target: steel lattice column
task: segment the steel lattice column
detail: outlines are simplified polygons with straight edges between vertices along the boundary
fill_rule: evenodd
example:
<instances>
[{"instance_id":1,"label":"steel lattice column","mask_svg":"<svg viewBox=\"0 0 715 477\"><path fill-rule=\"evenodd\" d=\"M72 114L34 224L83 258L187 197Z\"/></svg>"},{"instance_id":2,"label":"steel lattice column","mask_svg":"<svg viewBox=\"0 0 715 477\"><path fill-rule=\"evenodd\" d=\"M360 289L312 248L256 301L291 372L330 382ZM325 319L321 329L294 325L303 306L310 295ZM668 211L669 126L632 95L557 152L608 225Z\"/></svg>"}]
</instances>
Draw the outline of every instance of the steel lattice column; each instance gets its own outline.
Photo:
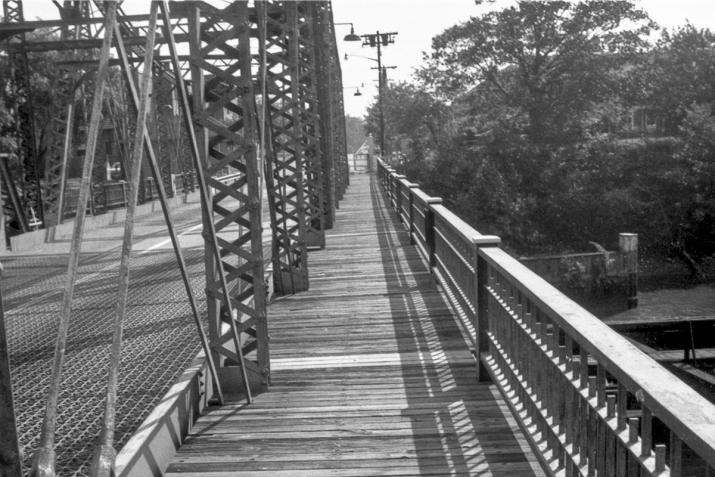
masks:
<instances>
[{"instance_id":1,"label":"steel lattice column","mask_svg":"<svg viewBox=\"0 0 715 477\"><path fill-rule=\"evenodd\" d=\"M337 123L340 119L336 117L336 109L334 105L335 89L333 78L334 62L338 60L333 55L332 45L336 43L330 16L330 2L310 2L311 6L314 10L313 16L314 38L320 40L314 42L315 58L316 56L318 101L320 112L321 142L322 157L325 228L332 228L335 220L336 196L336 167L335 160L337 156L335 134Z\"/></svg>"},{"instance_id":2,"label":"steel lattice column","mask_svg":"<svg viewBox=\"0 0 715 477\"><path fill-rule=\"evenodd\" d=\"M21 33L16 37L20 44L20 50L9 55L12 74L12 84L17 120L18 153L22 168L22 174L21 181L23 194L22 203L26 220L31 219L34 213L37 219L43 220L42 200L35 134L33 122L33 106L28 59L27 54L24 50L25 40L25 34ZM20 23L24 21L22 3L18 0L3 0L4 21L10 23Z\"/></svg>"},{"instance_id":3,"label":"steel lattice column","mask_svg":"<svg viewBox=\"0 0 715 477\"><path fill-rule=\"evenodd\" d=\"M267 110L266 119L269 123L270 147L267 151L266 180L273 235L273 247L272 254L275 292L281 294L293 293L308 289L307 236L304 189L304 149L301 105L297 87L299 64L298 24L295 5L291 1L263 5L269 10L265 15L265 45L266 95L264 105Z\"/></svg>"},{"instance_id":4,"label":"steel lattice column","mask_svg":"<svg viewBox=\"0 0 715 477\"><path fill-rule=\"evenodd\" d=\"M259 177L257 151L257 120L251 66L250 36L251 27L247 2L238 1L221 10L204 5L193 9L189 20L193 109L193 120L197 127L200 154L203 158L203 169L208 185L216 191L205 220L204 231L208 228L205 222L211 221L215 227L222 265L231 295L230 300L239 316L231 317L221 305L223 293L211 242L207 241L206 265L207 275L206 282L212 347L221 356L236 363L236 351L247 357L246 366L253 387L267 386L270 375L266 315L266 293L261 234ZM231 349L232 336L221 332L221 321L235 319L242 336L243 350ZM239 176L231 183L223 183L213 177L226 167L231 167ZM222 60L211 60L215 54L223 56Z\"/></svg>"},{"instance_id":5,"label":"steel lattice column","mask_svg":"<svg viewBox=\"0 0 715 477\"><path fill-rule=\"evenodd\" d=\"M317 65L315 48L314 13L313 2L292 2L289 8L295 7L298 26L298 43L299 47L298 58L298 98L300 102L299 110L302 114L301 123L303 130L302 134L304 157L305 201L306 221L307 234L306 238L307 246L323 248L325 244L325 215L323 173L320 118L320 113L318 103L317 80Z\"/></svg>"},{"instance_id":6,"label":"steel lattice column","mask_svg":"<svg viewBox=\"0 0 715 477\"><path fill-rule=\"evenodd\" d=\"M51 119L52 123L52 128L49 140L45 168L43 196L45 225L50 226L62 222L64 213L64 198L67 169L69 161L73 154L74 137L76 133L76 104L78 92L83 102L85 96L82 92L83 86L77 84L84 71L78 67L64 67L58 73L56 83L53 88L56 107ZM80 18L89 16L89 3L78 1L64 1L62 13L62 18ZM91 34L88 25L69 25L62 28L61 33L61 40L78 39L89 39ZM64 55L68 59L75 59L79 56L77 50Z\"/></svg>"},{"instance_id":7,"label":"steel lattice column","mask_svg":"<svg viewBox=\"0 0 715 477\"><path fill-rule=\"evenodd\" d=\"M331 107L333 109L334 127L334 159L335 175L336 201L341 200L349 184L349 169L347 159L347 152L344 108L343 101L342 75L334 28L332 28L334 21L330 2L328 2L328 24L331 29L330 36L331 40L329 44L330 50L330 80L333 85Z\"/></svg>"}]
</instances>

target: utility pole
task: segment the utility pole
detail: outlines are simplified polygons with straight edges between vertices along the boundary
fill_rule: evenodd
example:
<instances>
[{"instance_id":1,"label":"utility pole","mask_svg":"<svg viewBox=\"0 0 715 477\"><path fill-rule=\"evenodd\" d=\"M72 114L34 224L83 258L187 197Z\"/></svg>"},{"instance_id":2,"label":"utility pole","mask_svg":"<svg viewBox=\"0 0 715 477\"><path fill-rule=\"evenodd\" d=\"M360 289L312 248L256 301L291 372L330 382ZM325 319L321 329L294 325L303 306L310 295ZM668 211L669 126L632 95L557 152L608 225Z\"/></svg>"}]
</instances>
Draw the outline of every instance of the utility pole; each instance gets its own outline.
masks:
<instances>
[{"instance_id":1,"label":"utility pole","mask_svg":"<svg viewBox=\"0 0 715 477\"><path fill-rule=\"evenodd\" d=\"M395 32L382 33L378 31L374 34L360 35L363 39L363 46L377 47L378 79L378 107L380 131L380 152L384 159L386 153L385 146L385 130L384 101L383 94L385 71L382 66L381 55L381 50L382 46L386 46L394 42L394 37L399 33Z\"/></svg>"}]
</instances>

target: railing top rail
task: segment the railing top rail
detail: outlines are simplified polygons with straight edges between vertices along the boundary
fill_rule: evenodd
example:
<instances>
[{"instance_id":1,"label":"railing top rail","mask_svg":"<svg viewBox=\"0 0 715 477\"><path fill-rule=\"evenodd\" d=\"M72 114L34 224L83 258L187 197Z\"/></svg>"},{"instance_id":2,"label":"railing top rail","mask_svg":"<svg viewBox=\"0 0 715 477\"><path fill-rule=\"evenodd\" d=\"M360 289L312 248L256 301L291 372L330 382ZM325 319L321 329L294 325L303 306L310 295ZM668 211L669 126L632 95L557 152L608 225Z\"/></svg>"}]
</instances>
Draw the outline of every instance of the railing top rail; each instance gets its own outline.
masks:
<instances>
[{"instance_id":1,"label":"railing top rail","mask_svg":"<svg viewBox=\"0 0 715 477\"><path fill-rule=\"evenodd\" d=\"M503 250L498 248L484 248L479 251L480 255L507 278L543 312L602 364L611 375L628 388L636 391L636 397L650 409L689 446L708 462L710 466L715 466L715 407L702 396L596 317L580 306Z\"/></svg>"},{"instance_id":2,"label":"railing top rail","mask_svg":"<svg viewBox=\"0 0 715 477\"><path fill-rule=\"evenodd\" d=\"M431 206L436 217L441 218L447 226L464 239L469 242L476 243L484 236L481 234L451 211L441 204L436 204Z\"/></svg>"},{"instance_id":3,"label":"railing top rail","mask_svg":"<svg viewBox=\"0 0 715 477\"><path fill-rule=\"evenodd\" d=\"M607 372L627 388L685 443L705 460L711 467L715 467L715 406L606 324L573 301L505 251L497 247L480 247L478 254L507 279L542 312L601 364ZM425 204L449 227L465 238L476 243L495 244L499 241L498 237L482 235L441 204L441 199L431 197L419 188L412 188L411 192L415 199ZM378 167L382 167L393 177L398 175L382 161L378 159ZM601 251L577 255L602 255Z\"/></svg>"}]
</instances>

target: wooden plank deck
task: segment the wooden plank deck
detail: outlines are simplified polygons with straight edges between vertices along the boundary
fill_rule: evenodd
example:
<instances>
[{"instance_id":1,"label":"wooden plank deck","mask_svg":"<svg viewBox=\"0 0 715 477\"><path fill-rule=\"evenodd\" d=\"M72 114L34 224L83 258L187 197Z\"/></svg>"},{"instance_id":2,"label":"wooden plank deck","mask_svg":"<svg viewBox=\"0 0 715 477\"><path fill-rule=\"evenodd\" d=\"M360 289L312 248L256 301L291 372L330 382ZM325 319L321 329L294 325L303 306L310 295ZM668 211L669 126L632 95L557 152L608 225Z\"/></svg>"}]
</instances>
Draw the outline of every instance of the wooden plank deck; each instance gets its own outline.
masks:
<instances>
[{"instance_id":1,"label":"wooden plank deck","mask_svg":"<svg viewBox=\"0 0 715 477\"><path fill-rule=\"evenodd\" d=\"M269 308L272 369L271 391L257 396L250 407L238 401L211 410L198 420L186 442L177 453L166 475L177 477L204 476L253 476L473 475L529 476L544 475L495 387L476 381L474 363L457 321L405 233L395 231L396 216L384 206L384 199L368 175L355 175L339 210L335 228L327 233L327 249L309 253L311 291L275 300Z\"/></svg>"}]
</instances>

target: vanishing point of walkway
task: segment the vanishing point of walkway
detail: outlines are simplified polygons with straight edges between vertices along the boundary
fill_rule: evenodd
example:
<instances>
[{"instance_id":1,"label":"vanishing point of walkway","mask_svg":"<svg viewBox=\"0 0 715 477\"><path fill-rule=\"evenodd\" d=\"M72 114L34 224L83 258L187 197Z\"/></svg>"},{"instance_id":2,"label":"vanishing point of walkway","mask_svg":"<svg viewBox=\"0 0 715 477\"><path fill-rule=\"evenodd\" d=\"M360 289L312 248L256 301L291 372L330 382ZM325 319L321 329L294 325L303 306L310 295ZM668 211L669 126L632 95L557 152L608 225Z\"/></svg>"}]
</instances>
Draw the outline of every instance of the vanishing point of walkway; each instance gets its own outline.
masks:
<instances>
[{"instance_id":1,"label":"vanishing point of walkway","mask_svg":"<svg viewBox=\"0 0 715 477\"><path fill-rule=\"evenodd\" d=\"M197 422L167 471L168 476L235 476L480 475L527 476L543 474L494 386L476 381L475 365L458 322L406 234L401 230L370 175L351 176L351 186L339 210L335 228L328 232L326 250L310 252L310 291L277 299L269 308L272 368L272 385L269 392L256 396L251 406L240 400L209 410Z\"/></svg>"}]
</instances>

